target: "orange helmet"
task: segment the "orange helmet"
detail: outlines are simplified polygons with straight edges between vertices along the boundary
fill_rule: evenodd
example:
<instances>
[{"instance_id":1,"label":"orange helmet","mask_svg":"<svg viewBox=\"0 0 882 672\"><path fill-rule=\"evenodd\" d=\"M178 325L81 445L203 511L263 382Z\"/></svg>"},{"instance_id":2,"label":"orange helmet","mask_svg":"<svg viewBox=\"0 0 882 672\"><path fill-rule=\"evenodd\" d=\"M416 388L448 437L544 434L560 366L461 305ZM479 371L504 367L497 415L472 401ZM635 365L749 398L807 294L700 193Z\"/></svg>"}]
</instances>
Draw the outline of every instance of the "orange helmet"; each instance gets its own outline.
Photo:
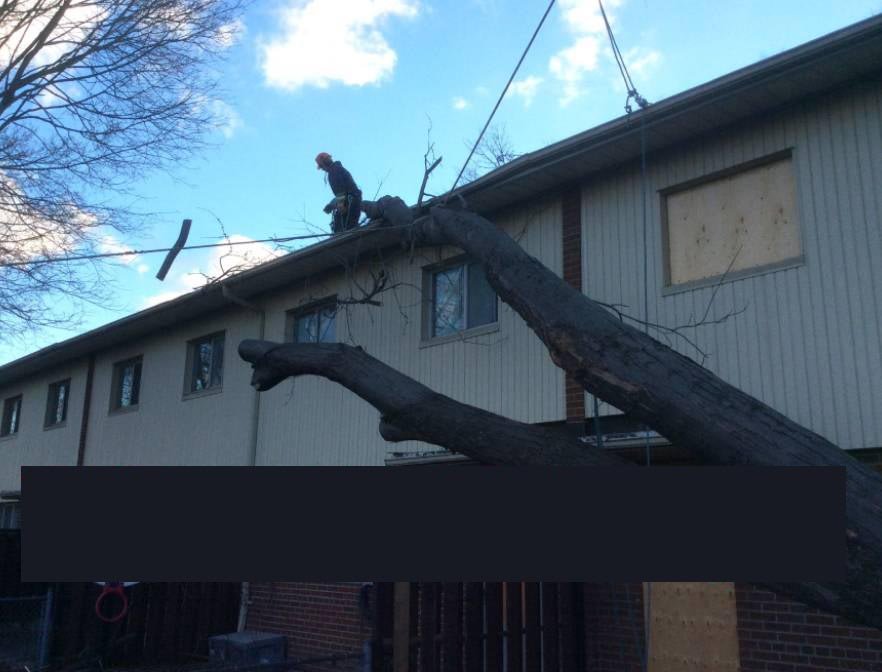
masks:
<instances>
[{"instance_id":1,"label":"orange helmet","mask_svg":"<svg viewBox=\"0 0 882 672\"><path fill-rule=\"evenodd\" d=\"M315 159L317 165L317 169L321 169L325 165L332 163L332 158L330 154L326 152L320 152Z\"/></svg>"}]
</instances>

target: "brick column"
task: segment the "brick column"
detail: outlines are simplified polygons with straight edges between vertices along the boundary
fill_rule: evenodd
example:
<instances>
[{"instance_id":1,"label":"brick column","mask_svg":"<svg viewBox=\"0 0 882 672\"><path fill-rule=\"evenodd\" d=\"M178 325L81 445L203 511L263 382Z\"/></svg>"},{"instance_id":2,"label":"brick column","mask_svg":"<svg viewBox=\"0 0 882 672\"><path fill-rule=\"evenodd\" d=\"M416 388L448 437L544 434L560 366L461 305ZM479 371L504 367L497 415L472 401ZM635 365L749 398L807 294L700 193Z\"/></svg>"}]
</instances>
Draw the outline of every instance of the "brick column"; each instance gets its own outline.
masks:
<instances>
[{"instance_id":1,"label":"brick column","mask_svg":"<svg viewBox=\"0 0 882 672\"><path fill-rule=\"evenodd\" d=\"M580 188L572 188L564 193L562 197L562 233L563 255L563 279L576 289L582 291L582 263L581 242L582 238L581 193ZM586 417L584 389L567 374L565 382L565 393L567 422L582 423Z\"/></svg>"},{"instance_id":2,"label":"brick column","mask_svg":"<svg viewBox=\"0 0 882 672\"><path fill-rule=\"evenodd\" d=\"M331 669L340 672L358 671L361 665L358 655L362 654L364 642L372 636L372 630L366 614L361 613L359 602L360 584L352 583L258 582L252 582L251 587L251 601L248 612L247 629L282 634L288 638L288 659L328 658L337 655L354 657L333 663L317 663L301 669L310 670Z\"/></svg>"}]
</instances>

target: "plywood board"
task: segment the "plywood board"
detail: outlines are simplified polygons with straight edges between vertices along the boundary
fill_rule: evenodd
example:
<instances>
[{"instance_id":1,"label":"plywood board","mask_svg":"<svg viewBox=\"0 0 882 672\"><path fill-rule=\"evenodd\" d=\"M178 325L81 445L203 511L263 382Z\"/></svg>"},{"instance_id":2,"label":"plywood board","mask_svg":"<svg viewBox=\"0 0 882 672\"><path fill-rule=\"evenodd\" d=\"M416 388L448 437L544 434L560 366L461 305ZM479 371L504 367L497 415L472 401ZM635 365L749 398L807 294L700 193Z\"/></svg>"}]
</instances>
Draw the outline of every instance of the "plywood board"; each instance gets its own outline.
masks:
<instances>
[{"instance_id":1,"label":"plywood board","mask_svg":"<svg viewBox=\"0 0 882 672\"><path fill-rule=\"evenodd\" d=\"M730 273L765 267L798 258L802 253L796 213L795 184L790 157L670 193L666 196L669 284L674 285L720 276L730 269Z\"/></svg>"},{"instance_id":2,"label":"plywood board","mask_svg":"<svg viewBox=\"0 0 882 672\"><path fill-rule=\"evenodd\" d=\"M648 605L649 672L737 672L740 668L734 583L654 582L644 587Z\"/></svg>"}]
</instances>

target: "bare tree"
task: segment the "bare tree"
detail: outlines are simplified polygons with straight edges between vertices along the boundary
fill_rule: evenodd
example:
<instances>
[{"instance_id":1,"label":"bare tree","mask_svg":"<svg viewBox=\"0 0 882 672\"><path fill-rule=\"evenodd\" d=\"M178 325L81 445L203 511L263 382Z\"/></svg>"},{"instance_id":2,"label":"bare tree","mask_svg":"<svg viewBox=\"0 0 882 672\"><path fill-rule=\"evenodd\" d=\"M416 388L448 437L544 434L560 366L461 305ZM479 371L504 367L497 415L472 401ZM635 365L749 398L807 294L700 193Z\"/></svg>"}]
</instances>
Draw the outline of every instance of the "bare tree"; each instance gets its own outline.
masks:
<instances>
[{"instance_id":1,"label":"bare tree","mask_svg":"<svg viewBox=\"0 0 882 672\"><path fill-rule=\"evenodd\" d=\"M132 208L128 186L142 174L182 160L206 143L205 131L218 124L226 106L214 96L216 77L211 63L234 39L241 0L0 0L0 334L6 337L36 327L64 323L77 311L60 309L58 298L102 300L107 297L99 263L39 263L44 259L93 253L108 243L108 234L136 229L141 221Z\"/></svg>"},{"instance_id":2,"label":"bare tree","mask_svg":"<svg viewBox=\"0 0 882 672\"><path fill-rule=\"evenodd\" d=\"M471 162L463 174L463 181L467 183L473 181L485 173L493 170L506 164L520 156L516 151L505 126L492 125L481 139L476 148ZM470 149L472 143L467 143Z\"/></svg>"},{"instance_id":3,"label":"bare tree","mask_svg":"<svg viewBox=\"0 0 882 672\"><path fill-rule=\"evenodd\" d=\"M484 264L488 280L500 299L514 309L545 344L553 361L591 393L647 425L708 464L746 464L776 466L837 466L846 469L846 522L847 576L844 582L777 584L770 586L807 603L874 627L882 627L882 476L836 446L717 377L714 373L631 325L562 280L488 220L464 209L436 206L414 220L407 209L376 207L377 213L400 232L402 245L416 247L454 246ZM341 344L281 344L248 340L241 342L238 353L255 368L252 381L258 390L270 389L286 378L309 374L323 376L346 387L376 407L380 413L380 434L389 441L423 440L492 464L605 464L611 459L608 453L548 428L528 426L454 401L391 369L357 348Z\"/></svg>"}]
</instances>

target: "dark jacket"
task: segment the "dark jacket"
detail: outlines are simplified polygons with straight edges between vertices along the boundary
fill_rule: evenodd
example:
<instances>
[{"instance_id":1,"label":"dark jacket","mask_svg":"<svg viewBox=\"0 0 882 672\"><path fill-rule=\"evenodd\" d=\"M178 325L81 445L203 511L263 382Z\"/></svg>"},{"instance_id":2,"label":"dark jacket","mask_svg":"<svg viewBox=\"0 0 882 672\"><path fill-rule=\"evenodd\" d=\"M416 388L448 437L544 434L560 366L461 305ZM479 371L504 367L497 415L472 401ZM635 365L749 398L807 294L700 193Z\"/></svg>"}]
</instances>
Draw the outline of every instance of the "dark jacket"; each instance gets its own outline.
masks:
<instances>
[{"instance_id":1,"label":"dark jacket","mask_svg":"<svg viewBox=\"0 0 882 672\"><path fill-rule=\"evenodd\" d=\"M351 175L342 165L340 161L334 161L327 172L328 180L330 186L335 195L351 195L360 198L362 194Z\"/></svg>"}]
</instances>

